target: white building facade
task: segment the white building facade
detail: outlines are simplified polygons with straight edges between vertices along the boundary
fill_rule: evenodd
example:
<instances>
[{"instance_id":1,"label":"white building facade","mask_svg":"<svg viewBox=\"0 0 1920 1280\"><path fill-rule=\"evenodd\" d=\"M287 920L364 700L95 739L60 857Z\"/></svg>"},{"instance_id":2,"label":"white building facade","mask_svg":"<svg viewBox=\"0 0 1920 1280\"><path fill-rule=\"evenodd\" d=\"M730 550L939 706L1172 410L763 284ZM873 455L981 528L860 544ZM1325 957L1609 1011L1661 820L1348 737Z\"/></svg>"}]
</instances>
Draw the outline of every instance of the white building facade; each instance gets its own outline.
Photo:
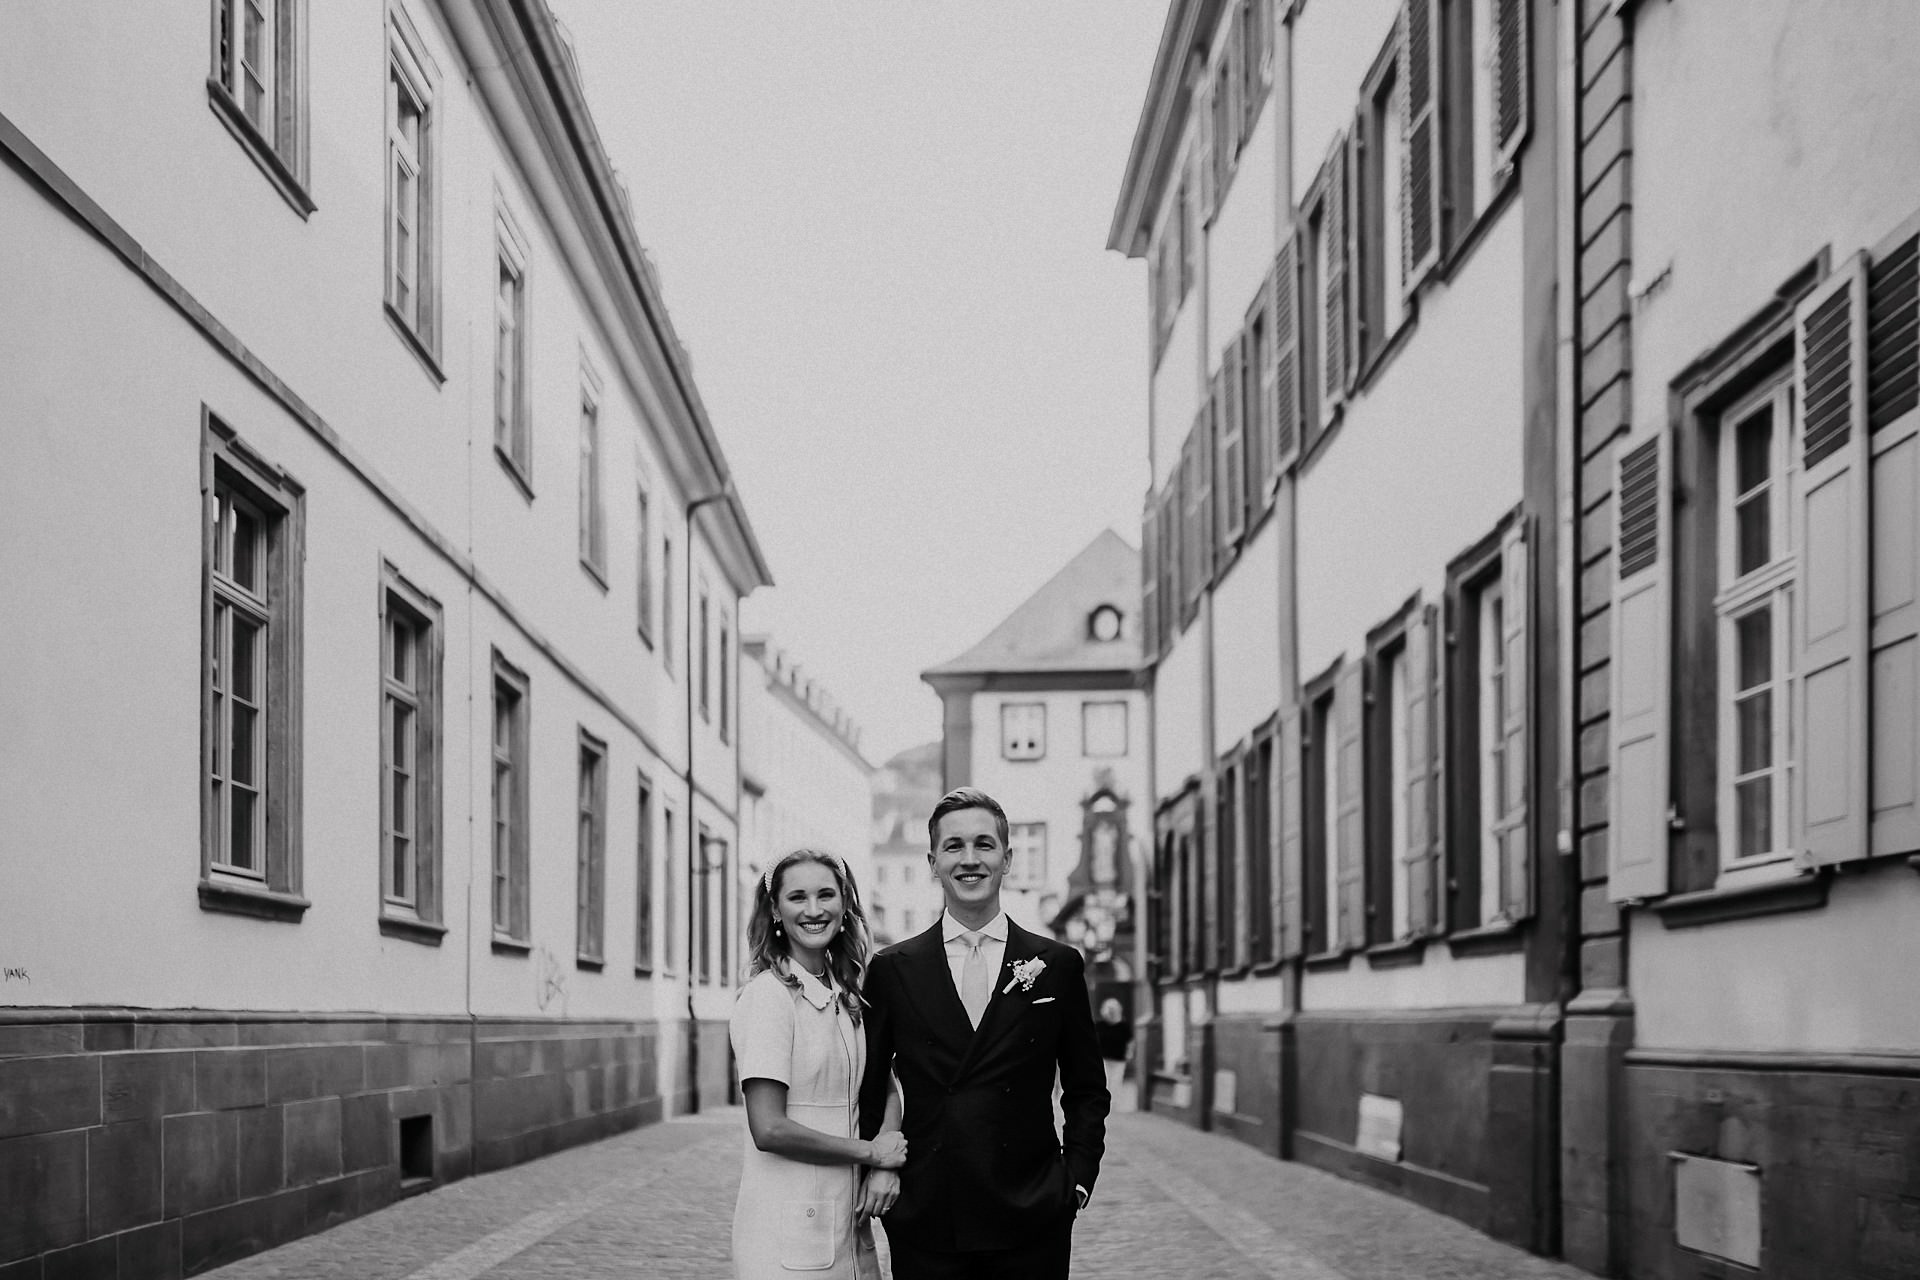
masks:
<instances>
[{"instance_id":1,"label":"white building facade","mask_svg":"<svg viewBox=\"0 0 1920 1280\"><path fill-rule=\"evenodd\" d=\"M538 0L211 3L100 13L26 7L0 18L0 216L8 230L0 350L5 352L0 635L15 670L0 703L14 732L0 754L10 884L0 914L11 981L0 992L1 1088L49 1099L0 1129L0 1263L43 1257L124 1276L189 1272L387 1203L407 1187L502 1165L696 1104L694 1069L711 1098L726 1091L725 1019L735 973L726 894L690 920L689 846L728 869L738 863L737 606L770 573L738 501L726 467L557 26Z\"/></svg>"}]
</instances>

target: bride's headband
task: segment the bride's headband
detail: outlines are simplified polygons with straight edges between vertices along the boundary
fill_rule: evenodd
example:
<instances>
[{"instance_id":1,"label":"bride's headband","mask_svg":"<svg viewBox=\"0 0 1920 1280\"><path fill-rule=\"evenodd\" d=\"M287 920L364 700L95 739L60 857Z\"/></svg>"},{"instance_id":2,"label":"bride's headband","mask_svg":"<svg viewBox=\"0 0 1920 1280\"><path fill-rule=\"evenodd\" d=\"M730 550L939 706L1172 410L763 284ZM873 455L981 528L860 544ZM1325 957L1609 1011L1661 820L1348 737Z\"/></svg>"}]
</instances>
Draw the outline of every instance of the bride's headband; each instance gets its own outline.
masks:
<instances>
[{"instance_id":1,"label":"bride's headband","mask_svg":"<svg viewBox=\"0 0 1920 1280\"><path fill-rule=\"evenodd\" d=\"M827 860L836 868L841 879L850 882L851 878L844 861L837 854L813 850L797 850L779 859L767 869L763 877L764 891L771 897L774 879L780 870L793 861L809 858Z\"/></svg>"}]
</instances>

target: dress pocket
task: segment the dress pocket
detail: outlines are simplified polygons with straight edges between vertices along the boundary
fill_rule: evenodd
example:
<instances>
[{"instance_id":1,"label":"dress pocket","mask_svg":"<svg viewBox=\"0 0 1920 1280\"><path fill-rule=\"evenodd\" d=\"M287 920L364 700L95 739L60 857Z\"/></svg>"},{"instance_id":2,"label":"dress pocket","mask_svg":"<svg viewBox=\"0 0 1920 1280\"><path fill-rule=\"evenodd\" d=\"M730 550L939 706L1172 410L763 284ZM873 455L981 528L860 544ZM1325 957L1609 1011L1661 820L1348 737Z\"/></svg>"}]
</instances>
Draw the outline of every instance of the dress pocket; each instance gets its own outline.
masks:
<instances>
[{"instance_id":1,"label":"dress pocket","mask_svg":"<svg viewBox=\"0 0 1920 1280\"><path fill-rule=\"evenodd\" d=\"M795 1271L824 1271L834 1267L839 1221L838 1200L790 1200L781 1202L780 1261L783 1269Z\"/></svg>"}]
</instances>

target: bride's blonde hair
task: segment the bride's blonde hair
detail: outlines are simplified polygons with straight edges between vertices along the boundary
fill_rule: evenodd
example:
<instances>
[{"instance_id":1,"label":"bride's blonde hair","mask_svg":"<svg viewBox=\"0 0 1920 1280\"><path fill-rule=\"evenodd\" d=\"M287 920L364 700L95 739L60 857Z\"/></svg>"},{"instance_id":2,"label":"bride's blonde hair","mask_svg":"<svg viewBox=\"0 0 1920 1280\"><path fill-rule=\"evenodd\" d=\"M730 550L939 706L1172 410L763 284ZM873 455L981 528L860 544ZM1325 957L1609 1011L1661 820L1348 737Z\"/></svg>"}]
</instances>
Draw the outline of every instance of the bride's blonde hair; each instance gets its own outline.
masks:
<instances>
[{"instance_id":1,"label":"bride's blonde hair","mask_svg":"<svg viewBox=\"0 0 1920 1280\"><path fill-rule=\"evenodd\" d=\"M785 871L799 862L814 862L831 870L844 908L840 932L827 947L827 958L841 1002L856 1025L860 1022L863 1002L860 993L871 945L869 929L853 876L839 856L805 847L792 850L775 861L756 884L747 932L750 978L770 969L786 985L799 990L800 981L794 970L786 938L775 931L777 894Z\"/></svg>"}]
</instances>

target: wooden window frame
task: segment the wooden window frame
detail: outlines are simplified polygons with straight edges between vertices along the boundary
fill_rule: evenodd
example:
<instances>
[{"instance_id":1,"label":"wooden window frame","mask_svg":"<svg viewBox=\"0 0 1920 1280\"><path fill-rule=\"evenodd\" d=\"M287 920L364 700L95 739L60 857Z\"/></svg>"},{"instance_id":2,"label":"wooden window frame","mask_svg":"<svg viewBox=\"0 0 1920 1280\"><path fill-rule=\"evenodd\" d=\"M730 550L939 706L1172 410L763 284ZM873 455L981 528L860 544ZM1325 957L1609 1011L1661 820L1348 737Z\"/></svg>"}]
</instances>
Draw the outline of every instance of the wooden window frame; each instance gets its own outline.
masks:
<instances>
[{"instance_id":1,"label":"wooden window frame","mask_svg":"<svg viewBox=\"0 0 1920 1280\"><path fill-rule=\"evenodd\" d=\"M1242 374L1243 438L1245 442L1246 514L1245 531L1249 540L1271 507L1278 452L1276 429L1277 364L1275 348L1274 304L1275 288L1274 271L1273 267L1247 310L1242 332Z\"/></svg>"},{"instance_id":2,"label":"wooden window frame","mask_svg":"<svg viewBox=\"0 0 1920 1280\"><path fill-rule=\"evenodd\" d=\"M379 922L383 933L437 946L445 933L441 809L444 782L443 737L444 624L442 606L428 593L405 578L391 562L382 559L378 611L381 650L380 787L382 888ZM393 809L395 793L394 776L393 708L396 703L410 704L415 725L412 828L413 900L394 893L397 826ZM413 631L416 677L410 685L395 676L393 658L394 631L397 625Z\"/></svg>"},{"instance_id":3,"label":"wooden window frame","mask_svg":"<svg viewBox=\"0 0 1920 1280\"><path fill-rule=\"evenodd\" d=\"M269 30L265 42L270 54L263 87L264 119L258 119L245 107L243 87L246 71L242 48L246 9L259 7L246 0L213 0L211 7L211 64L207 84L210 108L296 214L304 220L317 208L309 193L309 123L307 81L307 0L264 0L263 11Z\"/></svg>"},{"instance_id":4,"label":"wooden window frame","mask_svg":"<svg viewBox=\"0 0 1920 1280\"><path fill-rule=\"evenodd\" d=\"M655 646L653 620L655 591L652 558L652 543L653 529L651 492L645 482L636 483L636 534L634 543L636 552L636 632L642 644L651 651Z\"/></svg>"},{"instance_id":5,"label":"wooden window frame","mask_svg":"<svg viewBox=\"0 0 1920 1280\"><path fill-rule=\"evenodd\" d=\"M395 4L388 9L387 42L385 177L385 269L384 304L387 317L438 385L446 381L440 362L440 317L437 154L438 148L437 90L442 77L405 11ZM402 207L395 179L396 167L409 169L414 182L411 252L404 253L397 233ZM405 92L418 107L417 137L409 143L400 128L400 92ZM403 296L403 262L413 273Z\"/></svg>"},{"instance_id":6,"label":"wooden window frame","mask_svg":"<svg viewBox=\"0 0 1920 1280\"><path fill-rule=\"evenodd\" d=\"M1223 976L1235 976L1244 972L1248 964L1247 931L1245 917L1247 871L1244 814L1244 746L1231 751L1220 763L1217 772L1215 842L1213 857L1215 910L1213 936L1209 954L1212 964Z\"/></svg>"},{"instance_id":7,"label":"wooden window frame","mask_svg":"<svg viewBox=\"0 0 1920 1280\"><path fill-rule=\"evenodd\" d=\"M1037 762L1046 758L1048 746L1047 704L1043 701L1008 701L999 706L1000 730L1000 754L1002 759L1011 762ZM1009 712L1036 711L1037 734L1029 735L1032 740L1028 747L1016 747L1009 724Z\"/></svg>"},{"instance_id":8,"label":"wooden window frame","mask_svg":"<svg viewBox=\"0 0 1920 1280\"><path fill-rule=\"evenodd\" d=\"M529 502L533 498L531 404L529 364L528 248L526 238L498 195L495 209L496 269L503 280L513 281L512 299L504 298L504 284L495 294L494 450L496 459ZM510 337L503 340L501 333L510 328Z\"/></svg>"},{"instance_id":9,"label":"wooden window frame","mask_svg":"<svg viewBox=\"0 0 1920 1280\"><path fill-rule=\"evenodd\" d=\"M201 617L201 822L199 898L202 908L297 922L310 904L302 894L302 646L305 488L286 471L266 460L208 408L202 410L200 460L202 550ZM217 744L225 741L227 716L217 709L217 617L238 607L252 613L262 631L256 664L266 689L257 699L260 714L254 744L259 815L253 829L261 857L258 868L236 866L219 857L228 809L214 776ZM225 536L224 522L216 520L223 500L249 507L259 524L260 591L250 589L218 572L215 541ZM224 768L231 752L218 751Z\"/></svg>"},{"instance_id":10,"label":"wooden window frame","mask_svg":"<svg viewBox=\"0 0 1920 1280\"><path fill-rule=\"evenodd\" d=\"M1367 635L1364 724L1366 831L1365 866L1366 942L1372 949L1405 941L1409 931L1397 928L1397 908L1410 898L1411 885L1404 880L1406 838L1395 829L1395 816L1406 817L1407 785L1414 765L1409 756L1404 777L1395 777L1394 749L1408 750L1407 704L1393 705L1390 665L1399 660L1410 692L1413 673L1404 666L1408 658L1407 629L1421 607L1418 595L1410 598Z\"/></svg>"},{"instance_id":11,"label":"wooden window frame","mask_svg":"<svg viewBox=\"0 0 1920 1280\"><path fill-rule=\"evenodd\" d=\"M656 871L654 853L654 787L650 775L643 769L636 771L636 819L635 860L636 871L634 971L637 976L651 976L655 970L654 949L655 942L654 911Z\"/></svg>"},{"instance_id":12,"label":"wooden window frame","mask_svg":"<svg viewBox=\"0 0 1920 1280\"><path fill-rule=\"evenodd\" d=\"M605 875L606 867L608 746L606 742L582 727L577 730L576 847L576 967L597 971L605 965Z\"/></svg>"},{"instance_id":13,"label":"wooden window frame","mask_svg":"<svg viewBox=\"0 0 1920 1280\"><path fill-rule=\"evenodd\" d=\"M1453 938L1512 931L1516 922L1501 919L1498 905L1492 913L1483 910L1487 866L1499 867L1498 843L1490 852L1483 840L1499 820L1485 821L1483 760L1480 650L1485 638L1480 633L1479 607L1486 591L1501 592L1503 614L1516 603L1505 598L1503 551L1520 515L1516 510L1503 517L1494 530L1448 566L1445 612L1445 685L1448 699L1444 721L1446 844L1446 892L1444 915Z\"/></svg>"},{"instance_id":14,"label":"wooden window frame","mask_svg":"<svg viewBox=\"0 0 1920 1280\"><path fill-rule=\"evenodd\" d=\"M493 765L490 786L492 837L490 841L492 942L495 952L526 952L530 946L530 766L531 688L527 674L494 649L491 662L492 691L490 739ZM505 709L508 740L503 750L498 740L503 698L510 700ZM503 817L507 827L503 849L500 830Z\"/></svg>"},{"instance_id":15,"label":"wooden window frame","mask_svg":"<svg viewBox=\"0 0 1920 1280\"><path fill-rule=\"evenodd\" d=\"M604 594L609 588L608 563L608 518L605 495L606 483L606 435L602 422L603 384L597 372L583 359L581 366L579 401L579 563Z\"/></svg>"},{"instance_id":16,"label":"wooden window frame","mask_svg":"<svg viewBox=\"0 0 1920 1280\"><path fill-rule=\"evenodd\" d=\"M1400 32L1397 27L1377 55L1364 83L1353 132L1356 153L1351 162L1354 197L1352 324L1356 382L1365 384L1385 361L1413 313L1408 301L1403 214L1406 154L1390 158L1388 143L1405 148L1405 95L1399 82L1401 66Z\"/></svg>"},{"instance_id":17,"label":"wooden window frame","mask_svg":"<svg viewBox=\"0 0 1920 1280\"><path fill-rule=\"evenodd\" d=\"M664 978L675 978L679 972L678 960L685 950L681 927L683 914L677 897L684 880L680 855L681 843L676 832L680 821L678 809L663 796L660 803L662 862L660 884L661 948L662 959L658 974Z\"/></svg>"},{"instance_id":18,"label":"wooden window frame","mask_svg":"<svg viewBox=\"0 0 1920 1280\"><path fill-rule=\"evenodd\" d=\"M1337 769L1338 710L1335 691L1342 663L1337 661L1303 688L1301 744L1302 756L1302 954L1310 961L1345 955L1338 943L1338 909L1333 897L1337 889L1337 810L1329 813L1333 771Z\"/></svg>"},{"instance_id":19,"label":"wooden window frame","mask_svg":"<svg viewBox=\"0 0 1920 1280\"><path fill-rule=\"evenodd\" d=\"M1243 791L1243 823L1246 860L1247 962L1258 972L1279 962L1280 813L1279 805L1277 719L1269 719L1251 738L1247 747Z\"/></svg>"}]
</instances>

